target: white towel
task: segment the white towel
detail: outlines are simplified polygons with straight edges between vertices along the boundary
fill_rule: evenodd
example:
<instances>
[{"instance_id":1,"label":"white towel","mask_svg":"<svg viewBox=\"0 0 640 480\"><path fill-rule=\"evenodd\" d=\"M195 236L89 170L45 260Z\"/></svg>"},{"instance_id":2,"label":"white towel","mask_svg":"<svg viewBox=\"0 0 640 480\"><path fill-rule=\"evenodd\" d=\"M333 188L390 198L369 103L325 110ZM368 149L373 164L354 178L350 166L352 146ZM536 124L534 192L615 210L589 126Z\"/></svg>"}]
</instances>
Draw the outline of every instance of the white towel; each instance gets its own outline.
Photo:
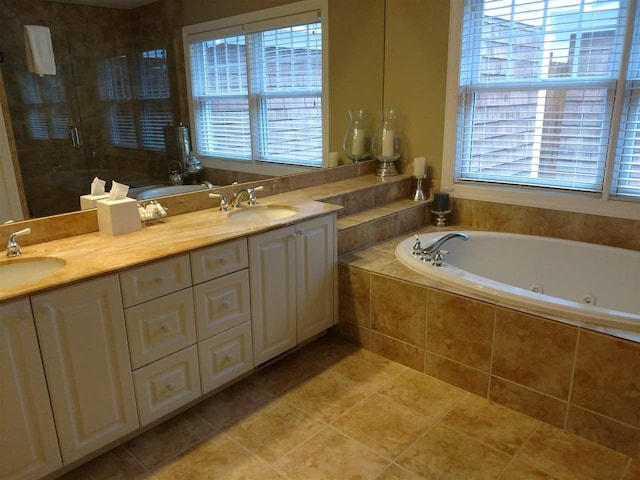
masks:
<instances>
[{"instance_id":1,"label":"white towel","mask_svg":"<svg viewBox=\"0 0 640 480\"><path fill-rule=\"evenodd\" d=\"M24 25L24 32L26 48L26 53L28 70L41 76L48 75L56 75L56 70L55 61L49 27L30 25Z\"/></svg>"}]
</instances>

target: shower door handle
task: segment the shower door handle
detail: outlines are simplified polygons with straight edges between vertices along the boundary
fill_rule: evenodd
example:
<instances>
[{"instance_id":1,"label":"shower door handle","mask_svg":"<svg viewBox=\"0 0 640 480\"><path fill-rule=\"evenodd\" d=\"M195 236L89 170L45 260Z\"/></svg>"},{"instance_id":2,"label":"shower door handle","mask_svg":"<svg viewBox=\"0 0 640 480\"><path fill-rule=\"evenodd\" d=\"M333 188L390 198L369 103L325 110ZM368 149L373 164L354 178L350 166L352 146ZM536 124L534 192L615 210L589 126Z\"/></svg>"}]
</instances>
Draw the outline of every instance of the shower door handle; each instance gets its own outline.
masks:
<instances>
[{"instance_id":1,"label":"shower door handle","mask_svg":"<svg viewBox=\"0 0 640 480\"><path fill-rule=\"evenodd\" d=\"M72 147L75 149L80 149L82 145L78 128L71 125L70 130L70 134L72 142Z\"/></svg>"}]
</instances>

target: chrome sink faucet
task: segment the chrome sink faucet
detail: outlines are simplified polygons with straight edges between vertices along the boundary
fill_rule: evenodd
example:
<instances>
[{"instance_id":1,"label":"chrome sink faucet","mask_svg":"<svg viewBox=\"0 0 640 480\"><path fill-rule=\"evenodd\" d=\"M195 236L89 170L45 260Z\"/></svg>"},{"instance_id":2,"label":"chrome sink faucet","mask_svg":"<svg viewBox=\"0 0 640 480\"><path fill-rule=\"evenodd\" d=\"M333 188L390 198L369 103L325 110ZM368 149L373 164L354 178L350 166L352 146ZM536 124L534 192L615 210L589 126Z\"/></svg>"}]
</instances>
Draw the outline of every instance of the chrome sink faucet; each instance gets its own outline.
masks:
<instances>
[{"instance_id":1,"label":"chrome sink faucet","mask_svg":"<svg viewBox=\"0 0 640 480\"><path fill-rule=\"evenodd\" d=\"M242 196L246 193L247 195L247 201L248 205L255 205L258 203L257 200L256 191L260 191L264 189L263 185L253 188L249 188L243 189L233 195L232 204L233 208L241 208L244 206L241 204Z\"/></svg>"},{"instance_id":2,"label":"chrome sink faucet","mask_svg":"<svg viewBox=\"0 0 640 480\"><path fill-rule=\"evenodd\" d=\"M9 235L6 246L6 255L9 257L16 257L21 255L20 246L15 239L17 237L22 235L31 234L31 228L25 228L25 229L12 233Z\"/></svg>"}]
</instances>

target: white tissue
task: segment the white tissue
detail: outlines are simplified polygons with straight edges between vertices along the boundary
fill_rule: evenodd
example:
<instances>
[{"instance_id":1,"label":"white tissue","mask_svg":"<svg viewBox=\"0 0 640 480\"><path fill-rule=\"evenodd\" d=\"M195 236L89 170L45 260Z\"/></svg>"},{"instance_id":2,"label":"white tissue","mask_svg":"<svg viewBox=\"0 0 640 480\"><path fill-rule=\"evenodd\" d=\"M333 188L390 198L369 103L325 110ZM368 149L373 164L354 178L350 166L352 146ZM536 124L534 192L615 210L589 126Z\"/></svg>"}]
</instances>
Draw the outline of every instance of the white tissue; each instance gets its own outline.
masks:
<instances>
[{"instance_id":1,"label":"white tissue","mask_svg":"<svg viewBox=\"0 0 640 480\"><path fill-rule=\"evenodd\" d=\"M101 195L105 194L105 187L106 181L102 180L97 177L95 177L92 182L90 192L91 195Z\"/></svg>"},{"instance_id":2,"label":"white tissue","mask_svg":"<svg viewBox=\"0 0 640 480\"><path fill-rule=\"evenodd\" d=\"M115 200L123 200L128 195L129 186L113 181L112 183L112 187L110 191L108 200L114 201Z\"/></svg>"}]
</instances>

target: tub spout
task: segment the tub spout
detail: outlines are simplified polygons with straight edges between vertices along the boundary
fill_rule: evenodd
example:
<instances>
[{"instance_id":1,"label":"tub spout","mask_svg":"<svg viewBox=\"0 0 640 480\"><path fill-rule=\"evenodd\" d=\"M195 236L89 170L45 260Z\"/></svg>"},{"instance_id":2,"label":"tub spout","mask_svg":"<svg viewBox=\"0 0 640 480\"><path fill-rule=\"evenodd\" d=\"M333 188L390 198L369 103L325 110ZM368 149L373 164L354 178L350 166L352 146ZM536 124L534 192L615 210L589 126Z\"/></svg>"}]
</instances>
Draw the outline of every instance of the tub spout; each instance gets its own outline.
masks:
<instances>
[{"instance_id":1,"label":"tub spout","mask_svg":"<svg viewBox=\"0 0 640 480\"><path fill-rule=\"evenodd\" d=\"M434 256L439 252L444 244L451 239L456 238L461 238L466 241L469 237L466 234L458 232L454 232L445 235L441 237L436 240L431 244L424 248L422 252L424 257L429 261L433 260Z\"/></svg>"}]
</instances>

